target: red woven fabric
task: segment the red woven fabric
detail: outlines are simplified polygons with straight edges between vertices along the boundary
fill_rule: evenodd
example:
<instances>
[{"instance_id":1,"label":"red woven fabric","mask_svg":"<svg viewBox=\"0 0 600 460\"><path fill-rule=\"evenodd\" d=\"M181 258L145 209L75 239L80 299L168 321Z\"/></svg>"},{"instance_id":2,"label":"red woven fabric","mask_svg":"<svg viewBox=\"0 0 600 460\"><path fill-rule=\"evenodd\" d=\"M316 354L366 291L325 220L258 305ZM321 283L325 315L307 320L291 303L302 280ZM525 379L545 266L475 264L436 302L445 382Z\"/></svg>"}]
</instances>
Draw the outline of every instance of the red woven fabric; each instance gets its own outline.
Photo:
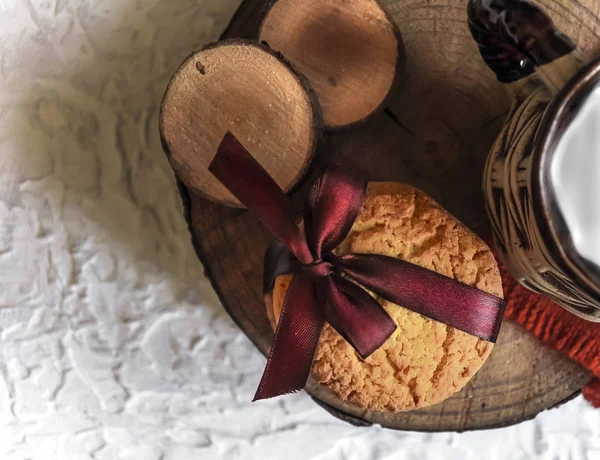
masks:
<instances>
[{"instance_id":1,"label":"red woven fabric","mask_svg":"<svg viewBox=\"0 0 600 460\"><path fill-rule=\"evenodd\" d=\"M582 319L570 313L552 301L521 286L515 281L502 265L500 265L507 305L504 316L516 322L552 348L556 349L573 359L594 373L595 377L583 390L584 397L595 407L600 408L600 323L593 323Z\"/></svg>"}]
</instances>

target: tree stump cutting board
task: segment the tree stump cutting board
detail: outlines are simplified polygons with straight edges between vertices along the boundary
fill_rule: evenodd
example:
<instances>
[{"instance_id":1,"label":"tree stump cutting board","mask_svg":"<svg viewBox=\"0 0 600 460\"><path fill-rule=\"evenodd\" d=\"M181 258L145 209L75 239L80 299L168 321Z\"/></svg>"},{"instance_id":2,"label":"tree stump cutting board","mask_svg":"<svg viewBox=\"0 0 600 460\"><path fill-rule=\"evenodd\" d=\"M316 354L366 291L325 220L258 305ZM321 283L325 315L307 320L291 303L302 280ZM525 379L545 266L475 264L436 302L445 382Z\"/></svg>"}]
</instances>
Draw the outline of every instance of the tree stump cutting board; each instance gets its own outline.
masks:
<instances>
[{"instance_id":1,"label":"tree stump cutting board","mask_svg":"<svg viewBox=\"0 0 600 460\"><path fill-rule=\"evenodd\" d=\"M339 162L373 180L390 180L407 182L424 190L472 229L484 237L489 233L480 182L487 153L504 120L510 100L483 62L467 28L465 0L383 0L402 33L407 56L406 74L394 91L386 110L349 130L326 134L307 176L292 196L296 211L300 212L308 187L326 159ZM439 405L403 414L386 414L352 408L311 382L306 389L315 401L335 416L355 424L378 424L394 429L432 431L458 431L501 427L533 418L541 411L554 407L574 397L592 377L588 371L543 344L511 322L505 321L497 344L488 362L463 390ZM227 208L211 203L180 185L185 210L196 250L216 291L229 314L263 354L267 353L272 337L261 290L263 254L271 238L254 216L244 210ZM538 2L550 15L561 30L577 40L583 50L592 51L600 42L596 0L544 0ZM264 14L271 2L267 0L244 0L222 38L253 38Z\"/></svg>"}]
</instances>

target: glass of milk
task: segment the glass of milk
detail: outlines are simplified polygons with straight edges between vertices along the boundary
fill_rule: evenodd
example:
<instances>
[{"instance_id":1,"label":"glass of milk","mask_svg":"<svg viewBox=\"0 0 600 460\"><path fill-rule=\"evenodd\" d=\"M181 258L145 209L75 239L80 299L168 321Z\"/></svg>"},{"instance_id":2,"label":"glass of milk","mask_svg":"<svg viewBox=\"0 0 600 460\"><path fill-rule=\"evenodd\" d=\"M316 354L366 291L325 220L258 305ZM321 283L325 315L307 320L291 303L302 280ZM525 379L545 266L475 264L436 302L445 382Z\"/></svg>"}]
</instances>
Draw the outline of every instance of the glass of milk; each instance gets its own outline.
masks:
<instances>
[{"instance_id":1,"label":"glass of milk","mask_svg":"<svg viewBox=\"0 0 600 460\"><path fill-rule=\"evenodd\" d=\"M468 8L470 29L484 60L504 85L512 100L512 105L503 128L490 152L484 174L483 185L487 208L498 253L511 274L523 285L552 299L570 311L589 320L600 322L600 56L591 60L567 37L556 29L549 17L538 7L523 1L487 0L470 0Z\"/></svg>"}]
</instances>

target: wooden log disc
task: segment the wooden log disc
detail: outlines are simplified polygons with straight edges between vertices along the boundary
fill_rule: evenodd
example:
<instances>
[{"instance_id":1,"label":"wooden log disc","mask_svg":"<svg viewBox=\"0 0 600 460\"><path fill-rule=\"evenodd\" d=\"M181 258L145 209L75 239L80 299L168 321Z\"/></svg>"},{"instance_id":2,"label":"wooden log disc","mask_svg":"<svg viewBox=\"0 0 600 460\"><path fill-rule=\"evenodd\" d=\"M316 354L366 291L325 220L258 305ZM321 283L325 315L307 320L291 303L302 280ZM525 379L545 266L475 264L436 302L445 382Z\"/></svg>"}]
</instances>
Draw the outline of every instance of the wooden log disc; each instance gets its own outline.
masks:
<instances>
[{"instance_id":1,"label":"wooden log disc","mask_svg":"<svg viewBox=\"0 0 600 460\"><path fill-rule=\"evenodd\" d=\"M265 42L273 49L279 51L288 59L308 78L316 92L322 109L326 127L332 129L348 126L363 120L381 108L390 92L397 74L401 73L404 62L404 52L401 36L396 25L377 0L369 0L278 0L272 4L259 28L259 40Z\"/></svg>"},{"instance_id":2,"label":"wooden log disc","mask_svg":"<svg viewBox=\"0 0 600 460\"><path fill-rule=\"evenodd\" d=\"M210 45L190 56L175 73L168 86L162 102L159 125L164 148L178 177L187 187L211 200L227 206L242 206L239 202L207 169L227 131L231 131L246 147L280 186L283 190L288 191L303 177L314 154L322 124L320 110L306 81L285 62L283 58L268 48L250 40L228 40Z\"/></svg>"},{"instance_id":3,"label":"wooden log disc","mask_svg":"<svg viewBox=\"0 0 600 460\"><path fill-rule=\"evenodd\" d=\"M381 0L402 30L409 63L401 85L395 88L388 110L352 130L325 133L322 154L316 157L307 177L291 196L299 219L309 185L319 172L319 158L337 162L371 180L406 182L424 190L464 223L484 238L491 235L481 188L481 178L486 157L503 124L511 103L502 86L484 63L467 27L465 0L446 2L408 2L404 0ZM550 349L515 323L505 320L497 343L488 361L463 390L440 404L406 413L393 414L360 410L344 403L320 386L310 381L306 391L321 405L337 417L355 424L378 424L393 429L431 431L461 431L505 426L526 420L575 396L592 377L590 372L557 351ZM252 214L215 205L181 187L185 210L196 250L223 305L253 343L264 353L268 353L273 334L264 306L262 288L262 271L264 251L274 238ZM597 50L600 44L600 36L595 25L600 14L594 0L536 0L549 14L562 31L572 37L584 51ZM224 37L254 37L270 0L243 0ZM536 302L536 298L514 283L505 285L505 298L514 308Z\"/></svg>"}]
</instances>

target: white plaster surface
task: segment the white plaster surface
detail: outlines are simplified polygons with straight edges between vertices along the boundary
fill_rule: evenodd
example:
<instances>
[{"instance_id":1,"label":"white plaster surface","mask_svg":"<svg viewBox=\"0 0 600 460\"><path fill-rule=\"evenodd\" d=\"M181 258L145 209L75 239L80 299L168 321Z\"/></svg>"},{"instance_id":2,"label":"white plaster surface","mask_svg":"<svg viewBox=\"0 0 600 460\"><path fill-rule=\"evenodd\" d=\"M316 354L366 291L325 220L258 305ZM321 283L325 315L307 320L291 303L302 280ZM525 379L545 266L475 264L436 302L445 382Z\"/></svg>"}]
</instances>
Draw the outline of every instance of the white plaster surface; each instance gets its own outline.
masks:
<instances>
[{"instance_id":1,"label":"white plaster surface","mask_svg":"<svg viewBox=\"0 0 600 460\"><path fill-rule=\"evenodd\" d=\"M0 459L154 460L271 459L299 460L430 459L487 459L600 459L600 415L580 398L519 426L487 432L435 434L401 433L374 428L355 428L334 419L301 394L254 404L250 402L265 361L226 315L203 275L191 246L172 175L161 150L157 132L158 105L168 79L185 56L200 45L217 37L234 11L239 0L0 0Z\"/></svg>"}]
</instances>

